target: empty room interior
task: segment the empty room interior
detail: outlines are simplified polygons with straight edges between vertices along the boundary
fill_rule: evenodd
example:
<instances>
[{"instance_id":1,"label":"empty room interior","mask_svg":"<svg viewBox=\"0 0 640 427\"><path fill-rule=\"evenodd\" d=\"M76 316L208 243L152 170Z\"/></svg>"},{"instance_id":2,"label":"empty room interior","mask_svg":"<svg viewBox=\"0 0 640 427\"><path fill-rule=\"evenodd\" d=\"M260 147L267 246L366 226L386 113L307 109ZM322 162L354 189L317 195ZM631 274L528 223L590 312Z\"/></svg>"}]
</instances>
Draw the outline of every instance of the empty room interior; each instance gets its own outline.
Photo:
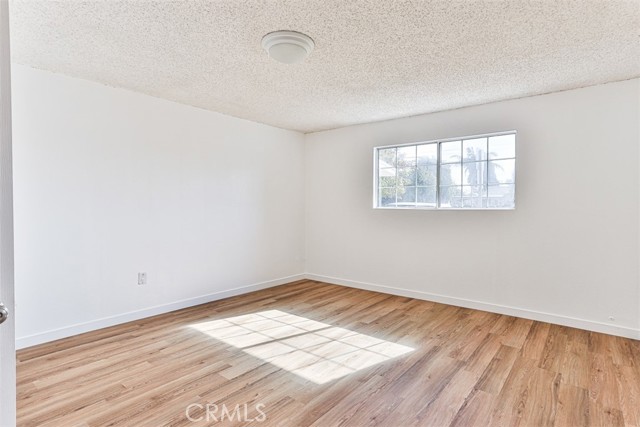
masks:
<instances>
[{"instance_id":1,"label":"empty room interior","mask_svg":"<svg viewBox=\"0 0 640 427\"><path fill-rule=\"evenodd\" d=\"M0 0L0 426L280 426L435 426L617 426L640 427L640 1L410 0Z\"/></svg>"}]
</instances>

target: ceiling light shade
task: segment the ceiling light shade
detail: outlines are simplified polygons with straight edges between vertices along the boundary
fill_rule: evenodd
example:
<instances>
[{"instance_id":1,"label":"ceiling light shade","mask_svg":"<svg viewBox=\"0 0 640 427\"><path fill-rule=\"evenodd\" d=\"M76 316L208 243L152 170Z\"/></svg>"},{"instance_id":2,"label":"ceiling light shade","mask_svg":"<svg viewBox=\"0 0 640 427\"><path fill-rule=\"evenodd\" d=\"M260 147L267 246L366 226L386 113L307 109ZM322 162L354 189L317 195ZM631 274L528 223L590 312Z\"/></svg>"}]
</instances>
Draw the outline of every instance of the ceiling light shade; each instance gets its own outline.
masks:
<instances>
[{"instance_id":1,"label":"ceiling light shade","mask_svg":"<svg viewBox=\"0 0 640 427\"><path fill-rule=\"evenodd\" d=\"M268 52L269 56L278 61L287 64L297 63L302 61L313 49L315 45L312 39L308 35L293 31L276 31L265 35L262 40L262 47Z\"/></svg>"}]
</instances>

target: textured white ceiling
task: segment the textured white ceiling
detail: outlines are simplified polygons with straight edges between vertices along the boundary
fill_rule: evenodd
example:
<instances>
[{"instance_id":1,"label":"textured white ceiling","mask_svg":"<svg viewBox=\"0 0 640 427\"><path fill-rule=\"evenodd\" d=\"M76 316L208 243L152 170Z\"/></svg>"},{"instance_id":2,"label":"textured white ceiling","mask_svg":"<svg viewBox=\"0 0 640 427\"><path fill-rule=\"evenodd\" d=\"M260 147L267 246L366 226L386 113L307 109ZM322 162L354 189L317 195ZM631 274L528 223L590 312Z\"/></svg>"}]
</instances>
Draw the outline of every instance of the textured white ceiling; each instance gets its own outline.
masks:
<instances>
[{"instance_id":1,"label":"textured white ceiling","mask_svg":"<svg viewBox=\"0 0 640 427\"><path fill-rule=\"evenodd\" d=\"M12 45L14 62L128 89L272 125L307 132L424 113L631 78L640 76L640 1L562 1L512 1L288 0L78 1L15 0L11 2ZM285 29L303 32L313 37L317 47L304 63L286 66L269 59L259 44L264 33Z\"/></svg>"}]
</instances>

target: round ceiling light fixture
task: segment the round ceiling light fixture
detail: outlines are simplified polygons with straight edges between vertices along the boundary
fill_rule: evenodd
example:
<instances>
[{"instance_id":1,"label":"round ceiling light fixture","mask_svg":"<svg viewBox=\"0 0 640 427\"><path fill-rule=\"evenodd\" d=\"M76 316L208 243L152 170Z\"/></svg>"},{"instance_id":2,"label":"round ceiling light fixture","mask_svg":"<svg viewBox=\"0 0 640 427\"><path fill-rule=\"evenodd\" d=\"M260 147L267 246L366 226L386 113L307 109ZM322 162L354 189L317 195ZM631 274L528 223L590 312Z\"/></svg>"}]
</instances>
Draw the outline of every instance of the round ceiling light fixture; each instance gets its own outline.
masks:
<instances>
[{"instance_id":1,"label":"round ceiling light fixture","mask_svg":"<svg viewBox=\"0 0 640 427\"><path fill-rule=\"evenodd\" d=\"M277 31L266 34L262 39L262 46L268 53L270 57L282 63L289 64L301 62L307 55L311 53L315 45L312 39L308 35L293 31Z\"/></svg>"}]
</instances>

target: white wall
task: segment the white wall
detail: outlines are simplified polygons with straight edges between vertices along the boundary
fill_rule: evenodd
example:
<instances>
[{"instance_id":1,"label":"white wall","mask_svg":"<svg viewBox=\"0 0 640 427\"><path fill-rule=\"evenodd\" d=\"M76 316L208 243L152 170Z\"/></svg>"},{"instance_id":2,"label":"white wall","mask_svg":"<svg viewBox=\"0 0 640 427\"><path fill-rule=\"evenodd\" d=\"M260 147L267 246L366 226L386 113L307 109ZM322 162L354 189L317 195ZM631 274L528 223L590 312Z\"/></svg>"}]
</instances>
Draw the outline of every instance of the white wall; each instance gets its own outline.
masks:
<instances>
[{"instance_id":1,"label":"white wall","mask_svg":"<svg viewBox=\"0 0 640 427\"><path fill-rule=\"evenodd\" d=\"M296 279L306 270L311 278L538 319L640 338L640 124L640 79L632 81L306 135L262 125L94 83L14 65L13 74L17 334L19 347ZM515 211L399 211L372 209L372 147L512 129L518 130L517 207ZM148 285L136 284L138 271L148 272Z\"/></svg>"},{"instance_id":2,"label":"white wall","mask_svg":"<svg viewBox=\"0 0 640 427\"><path fill-rule=\"evenodd\" d=\"M316 279L413 296L640 338L639 245L639 118L640 80L635 80L385 122L356 126L306 135L307 272ZM517 209L513 211L448 211L372 210L372 147L517 129Z\"/></svg>"},{"instance_id":3,"label":"white wall","mask_svg":"<svg viewBox=\"0 0 640 427\"><path fill-rule=\"evenodd\" d=\"M17 336L20 347L131 319L299 278L304 269L303 135L77 79L14 65L13 74ZM148 285L137 286L137 272L148 273ZM232 289L257 284L246 289Z\"/></svg>"}]
</instances>

